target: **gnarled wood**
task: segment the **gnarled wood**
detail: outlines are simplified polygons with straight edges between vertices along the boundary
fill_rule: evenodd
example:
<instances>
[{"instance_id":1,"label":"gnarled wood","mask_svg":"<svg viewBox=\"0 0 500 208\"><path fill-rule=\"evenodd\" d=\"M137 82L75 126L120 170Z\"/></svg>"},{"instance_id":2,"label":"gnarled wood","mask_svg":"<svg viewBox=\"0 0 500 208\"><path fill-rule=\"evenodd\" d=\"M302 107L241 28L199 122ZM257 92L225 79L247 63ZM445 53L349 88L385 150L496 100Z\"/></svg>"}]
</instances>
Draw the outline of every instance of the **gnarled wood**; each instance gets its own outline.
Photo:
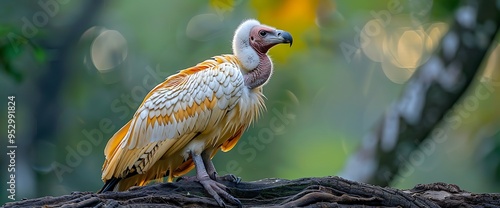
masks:
<instances>
[{"instance_id":1,"label":"gnarled wood","mask_svg":"<svg viewBox=\"0 0 500 208\"><path fill-rule=\"evenodd\" d=\"M372 207L455 207L459 206L468 207L481 206L500 207L500 194L475 194L462 190L456 185L441 183L418 185L409 190L400 190L388 187L380 187L348 180L338 177L326 177L322 178L304 178L295 180L273 179L267 179L251 182L243 182L236 184L229 182L223 182L228 188L231 194L241 200L243 207L268 206L277 207L355 207L359 206ZM134 206L163 207L218 207L214 199L210 197L199 183L188 181L181 181L173 183L163 183L140 187L135 187L128 191L122 192L108 192L100 194L89 192L77 192L67 195L55 197L50 196L20 201L6 204L5 207L31 207L35 206L54 207L64 206L71 207L111 207Z\"/></svg>"}]
</instances>

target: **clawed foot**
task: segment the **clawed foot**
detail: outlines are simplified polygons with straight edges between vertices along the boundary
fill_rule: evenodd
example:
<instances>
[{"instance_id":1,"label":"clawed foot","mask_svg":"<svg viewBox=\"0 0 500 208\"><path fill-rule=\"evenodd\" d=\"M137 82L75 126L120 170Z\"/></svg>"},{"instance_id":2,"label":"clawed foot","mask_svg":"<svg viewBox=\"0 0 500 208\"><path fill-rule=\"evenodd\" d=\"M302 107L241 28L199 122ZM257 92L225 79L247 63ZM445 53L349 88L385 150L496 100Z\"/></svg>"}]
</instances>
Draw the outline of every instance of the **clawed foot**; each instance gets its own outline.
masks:
<instances>
[{"instance_id":1,"label":"clawed foot","mask_svg":"<svg viewBox=\"0 0 500 208\"><path fill-rule=\"evenodd\" d=\"M227 175L220 177L218 177L214 166L210 159L213 152L212 150L205 150L201 155L191 152L191 157L196 167L196 178L200 184L204 187L207 192L215 199L219 206L224 207L226 206L223 199L228 202L238 205L238 208L242 206L240 201L231 195L226 191L228 187L216 181L228 181L236 183L239 183L241 179L233 175ZM193 178L182 178L179 180L193 180Z\"/></svg>"},{"instance_id":2,"label":"clawed foot","mask_svg":"<svg viewBox=\"0 0 500 208\"><path fill-rule=\"evenodd\" d=\"M218 182L217 181L227 181L232 182L238 184L242 179L231 174L220 176L220 177L216 176L216 181L210 178L208 177L200 180L195 176L184 176L180 177L176 180L177 182L182 181L199 182L205 189L216 201L221 207L226 207L223 198L227 201L240 207L241 207L241 202L237 199L229 194L226 190L228 190L226 186Z\"/></svg>"},{"instance_id":3,"label":"clawed foot","mask_svg":"<svg viewBox=\"0 0 500 208\"><path fill-rule=\"evenodd\" d=\"M223 198L227 201L233 204L235 204L241 207L241 202L236 198L231 195L226 191L227 187L207 177L208 178L204 179L199 180L199 181L208 193L215 199L219 206L223 207L227 207L222 199Z\"/></svg>"}]
</instances>

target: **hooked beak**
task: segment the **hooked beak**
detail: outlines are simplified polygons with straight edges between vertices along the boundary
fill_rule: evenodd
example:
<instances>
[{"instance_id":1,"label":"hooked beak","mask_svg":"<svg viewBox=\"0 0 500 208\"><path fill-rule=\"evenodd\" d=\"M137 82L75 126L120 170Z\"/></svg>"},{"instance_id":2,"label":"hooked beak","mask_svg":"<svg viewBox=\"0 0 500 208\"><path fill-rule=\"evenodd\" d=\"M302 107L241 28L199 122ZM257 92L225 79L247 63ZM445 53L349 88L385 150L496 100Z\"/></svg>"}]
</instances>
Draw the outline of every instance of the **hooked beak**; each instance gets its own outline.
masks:
<instances>
[{"instance_id":1,"label":"hooked beak","mask_svg":"<svg viewBox=\"0 0 500 208\"><path fill-rule=\"evenodd\" d=\"M289 43L291 47L293 40L293 39L290 33L287 32L282 30L276 30L273 35L271 32L271 35L267 37L268 44L272 46L273 45L284 43Z\"/></svg>"},{"instance_id":2,"label":"hooked beak","mask_svg":"<svg viewBox=\"0 0 500 208\"><path fill-rule=\"evenodd\" d=\"M281 39L282 42L280 43L289 43L290 47L292 46L293 40L293 39L290 33L282 30L278 30L276 31L277 33L277 37Z\"/></svg>"}]
</instances>

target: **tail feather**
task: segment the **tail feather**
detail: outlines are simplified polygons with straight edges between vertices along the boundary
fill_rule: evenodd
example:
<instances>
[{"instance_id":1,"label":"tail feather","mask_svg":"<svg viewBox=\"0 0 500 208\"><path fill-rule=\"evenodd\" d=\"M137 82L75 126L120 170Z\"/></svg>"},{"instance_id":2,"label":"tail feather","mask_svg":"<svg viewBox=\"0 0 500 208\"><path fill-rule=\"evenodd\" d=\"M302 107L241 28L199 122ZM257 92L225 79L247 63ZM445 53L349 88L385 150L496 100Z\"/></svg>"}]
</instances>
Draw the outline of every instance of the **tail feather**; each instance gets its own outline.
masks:
<instances>
[{"instance_id":1,"label":"tail feather","mask_svg":"<svg viewBox=\"0 0 500 208\"><path fill-rule=\"evenodd\" d=\"M103 193L109 191L113 191L113 190L118 183L120 182L121 178L116 178L114 177L110 179L111 180L106 181L105 185L96 193Z\"/></svg>"}]
</instances>

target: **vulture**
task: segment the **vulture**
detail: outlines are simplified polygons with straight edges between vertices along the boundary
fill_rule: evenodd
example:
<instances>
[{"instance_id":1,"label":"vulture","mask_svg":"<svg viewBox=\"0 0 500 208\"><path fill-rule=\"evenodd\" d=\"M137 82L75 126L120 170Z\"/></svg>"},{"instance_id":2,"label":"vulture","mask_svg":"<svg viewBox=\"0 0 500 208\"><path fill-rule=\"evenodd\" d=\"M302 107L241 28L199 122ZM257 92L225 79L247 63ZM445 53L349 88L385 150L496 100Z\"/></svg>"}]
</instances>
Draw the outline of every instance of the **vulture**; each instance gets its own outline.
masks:
<instances>
[{"instance_id":1,"label":"vulture","mask_svg":"<svg viewBox=\"0 0 500 208\"><path fill-rule=\"evenodd\" d=\"M196 65L170 76L151 90L146 96L131 119L110 138L104 150L105 159L102 169L102 179L105 184L98 193L109 191L124 191L133 186L142 186L154 180L160 181L167 176L170 183L173 178L181 176L196 167L196 175L191 180L198 181L220 206L225 206L224 200L240 206L240 201L228 193L225 186L217 181L230 180L237 183L240 179L232 175L222 177L218 176L211 159L220 149L225 152L233 148L249 125L256 120L265 107L262 89L273 73L273 64L267 53L273 46L283 43L292 45L293 40L290 33L265 25L254 19L250 19L241 23L235 32L232 44L233 54L215 56Z\"/></svg>"}]
</instances>

